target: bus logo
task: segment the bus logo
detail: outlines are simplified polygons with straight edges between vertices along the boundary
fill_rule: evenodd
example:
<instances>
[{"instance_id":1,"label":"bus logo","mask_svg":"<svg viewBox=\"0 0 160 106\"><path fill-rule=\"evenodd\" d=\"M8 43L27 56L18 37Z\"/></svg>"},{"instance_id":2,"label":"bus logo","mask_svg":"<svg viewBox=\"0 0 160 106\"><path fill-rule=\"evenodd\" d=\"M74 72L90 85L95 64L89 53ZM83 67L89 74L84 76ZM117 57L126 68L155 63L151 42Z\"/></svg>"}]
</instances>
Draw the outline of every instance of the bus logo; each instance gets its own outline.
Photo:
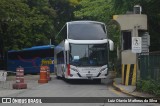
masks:
<instances>
[{"instance_id":1,"label":"bus logo","mask_svg":"<svg viewBox=\"0 0 160 106\"><path fill-rule=\"evenodd\" d=\"M54 60L48 59L50 60L44 59L42 59L41 64L42 65L49 65L54 64Z\"/></svg>"}]
</instances>

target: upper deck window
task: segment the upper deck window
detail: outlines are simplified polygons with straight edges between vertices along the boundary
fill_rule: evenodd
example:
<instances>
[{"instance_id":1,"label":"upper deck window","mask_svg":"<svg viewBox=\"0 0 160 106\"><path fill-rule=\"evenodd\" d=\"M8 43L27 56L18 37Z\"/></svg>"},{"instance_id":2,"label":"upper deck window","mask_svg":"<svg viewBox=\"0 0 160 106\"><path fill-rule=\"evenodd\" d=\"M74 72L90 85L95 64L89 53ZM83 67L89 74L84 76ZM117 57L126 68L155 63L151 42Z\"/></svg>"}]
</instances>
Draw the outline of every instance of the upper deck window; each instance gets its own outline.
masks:
<instances>
[{"instance_id":1,"label":"upper deck window","mask_svg":"<svg viewBox=\"0 0 160 106\"><path fill-rule=\"evenodd\" d=\"M68 26L68 37L69 39L80 40L99 40L106 39L107 37L106 33L105 26L104 24L89 22L85 23L80 23L80 22L78 23L70 23Z\"/></svg>"}]
</instances>

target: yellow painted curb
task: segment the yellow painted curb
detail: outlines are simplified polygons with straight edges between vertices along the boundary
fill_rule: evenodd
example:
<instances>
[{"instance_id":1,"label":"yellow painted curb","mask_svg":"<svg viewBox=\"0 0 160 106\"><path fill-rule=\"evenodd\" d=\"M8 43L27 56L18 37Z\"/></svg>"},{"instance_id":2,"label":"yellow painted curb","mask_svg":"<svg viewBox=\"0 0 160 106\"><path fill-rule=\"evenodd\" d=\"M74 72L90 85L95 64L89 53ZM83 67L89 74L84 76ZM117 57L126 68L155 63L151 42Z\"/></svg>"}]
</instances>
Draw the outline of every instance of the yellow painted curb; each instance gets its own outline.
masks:
<instances>
[{"instance_id":1,"label":"yellow painted curb","mask_svg":"<svg viewBox=\"0 0 160 106\"><path fill-rule=\"evenodd\" d=\"M120 90L122 93L132 96L142 98L149 98L151 97L142 96L130 93L131 92L128 92L122 88L121 87L117 87L119 86L115 83L115 80L113 80L113 86ZM160 100L159 98L155 97L157 100Z\"/></svg>"},{"instance_id":2,"label":"yellow painted curb","mask_svg":"<svg viewBox=\"0 0 160 106\"><path fill-rule=\"evenodd\" d=\"M122 88L117 86L114 80L113 81L113 86L120 90L122 92L128 95L136 97L140 97L144 98L144 96L140 96L138 95L132 94L128 92Z\"/></svg>"}]
</instances>

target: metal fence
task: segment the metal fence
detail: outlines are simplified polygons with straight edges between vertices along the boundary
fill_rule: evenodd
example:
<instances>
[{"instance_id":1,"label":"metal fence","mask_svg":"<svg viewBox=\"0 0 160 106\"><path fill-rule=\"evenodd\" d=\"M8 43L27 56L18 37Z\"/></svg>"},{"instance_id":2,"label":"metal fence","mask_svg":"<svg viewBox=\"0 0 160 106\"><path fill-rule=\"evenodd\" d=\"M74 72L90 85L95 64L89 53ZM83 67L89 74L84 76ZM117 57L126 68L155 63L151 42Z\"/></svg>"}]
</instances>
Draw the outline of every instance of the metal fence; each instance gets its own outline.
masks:
<instances>
[{"instance_id":1,"label":"metal fence","mask_svg":"<svg viewBox=\"0 0 160 106\"><path fill-rule=\"evenodd\" d=\"M151 79L156 81L160 81L160 52L154 52L150 53L152 52L149 53L141 54L139 60L140 72L140 76L142 80L144 80Z\"/></svg>"}]
</instances>

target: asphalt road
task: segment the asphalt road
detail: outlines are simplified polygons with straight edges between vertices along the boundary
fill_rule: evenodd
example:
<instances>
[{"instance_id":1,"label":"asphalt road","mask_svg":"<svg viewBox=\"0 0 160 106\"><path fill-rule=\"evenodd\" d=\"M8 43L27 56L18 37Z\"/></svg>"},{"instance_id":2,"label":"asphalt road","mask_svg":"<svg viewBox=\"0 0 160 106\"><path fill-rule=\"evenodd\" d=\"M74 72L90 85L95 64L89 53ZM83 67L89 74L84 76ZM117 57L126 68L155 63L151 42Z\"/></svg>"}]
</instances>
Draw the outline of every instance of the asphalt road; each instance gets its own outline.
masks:
<instances>
[{"instance_id":1,"label":"asphalt road","mask_svg":"<svg viewBox=\"0 0 160 106\"><path fill-rule=\"evenodd\" d=\"M45 84L42 84L29 89L23 90L22 91L15 94L9 95L11 97L130 97L118 91L113 87L112 86L112 79L107 78L109 79L102 80L102 83L100 84L95 83L94 81L80 80L73 81L69 82L68 81L60 80L56 79L54 75L52 79L49 83ZM159 106L159 104L145 103L45 103L41 104L0 104L0 106Z\"/></svg>"}]
</instances>

